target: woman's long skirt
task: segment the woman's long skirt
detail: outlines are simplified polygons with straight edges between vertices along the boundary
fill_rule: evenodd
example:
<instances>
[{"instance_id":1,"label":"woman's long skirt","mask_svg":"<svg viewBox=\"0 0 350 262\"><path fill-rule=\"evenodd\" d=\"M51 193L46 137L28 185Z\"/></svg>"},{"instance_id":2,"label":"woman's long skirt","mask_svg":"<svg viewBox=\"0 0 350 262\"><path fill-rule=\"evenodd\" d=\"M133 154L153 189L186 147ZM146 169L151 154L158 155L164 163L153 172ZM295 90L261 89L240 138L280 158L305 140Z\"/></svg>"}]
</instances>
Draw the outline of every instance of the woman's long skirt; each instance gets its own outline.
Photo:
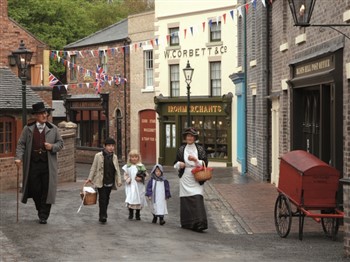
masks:
<instances>
[{"instance_id":1,"label":"woman's long skirt","mask_svg":"<svg viewBox=\"0 0 350 262\"><path fill-rule=\"evenodd\" d=\"M182 228L191 229L200 232L208 228L208 225L206 212L204 204L204 199L202 195L193 195L195 196L180 197L180 212L181 224Z\"/></svg>"}]
</instances>

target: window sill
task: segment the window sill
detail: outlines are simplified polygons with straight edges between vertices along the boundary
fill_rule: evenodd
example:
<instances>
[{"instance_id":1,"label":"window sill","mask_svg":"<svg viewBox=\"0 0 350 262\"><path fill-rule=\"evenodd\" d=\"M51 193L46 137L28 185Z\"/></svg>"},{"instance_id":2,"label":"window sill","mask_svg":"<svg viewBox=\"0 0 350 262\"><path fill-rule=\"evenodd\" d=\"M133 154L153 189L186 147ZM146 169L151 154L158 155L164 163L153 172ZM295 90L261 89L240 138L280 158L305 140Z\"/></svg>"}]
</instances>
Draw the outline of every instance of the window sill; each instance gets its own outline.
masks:
<instances>
[{"instance_id":1,"label":"window sill","mask_svg":"<svg viewBox=\"0 0 350 262\"><path fill-rule=\"evenodd\" d=\"M218 46L222 46L223 45L223 41L212 41L214 42L210 42L206 43L206 47Z\"/></svg>"},{"instance_id":2,"label":"window sill","mask_svg":"<svg viewBox=\"0 0 350 262\"><path fill-rule=\"evenodd\" d=\"M154 92L154 87L148 87L141 89L141 93L149 93Z\"/></svg>"},{"instance_id":3,"label":"window sill","mask_svg":"<svg viewBox=\"0 0 350 262\"><path fill-rule=\"evenodd\" d=\"M164 49L167 50L180 50L181 48L181 46L179 45L175 46L168 46Z\"/></svg>"}]
</instances>

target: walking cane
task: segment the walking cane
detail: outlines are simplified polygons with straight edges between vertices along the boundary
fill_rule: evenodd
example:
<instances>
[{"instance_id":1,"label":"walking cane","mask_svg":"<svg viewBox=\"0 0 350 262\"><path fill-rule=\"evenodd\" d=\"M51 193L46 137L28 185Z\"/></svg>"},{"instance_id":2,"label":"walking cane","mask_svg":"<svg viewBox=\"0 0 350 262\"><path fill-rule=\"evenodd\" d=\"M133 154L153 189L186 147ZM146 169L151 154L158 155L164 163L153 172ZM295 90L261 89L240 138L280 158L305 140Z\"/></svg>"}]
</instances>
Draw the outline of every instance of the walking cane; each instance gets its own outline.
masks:
<instances>
[{"instance_id":1,"label":"walking cane","mask_svg":"<svg viewBox=\"0 0 350 262\"><path fill-rule=\"evenodd\" d=\"M16 223L18 223L19 219L19 166L17 165L16 164L17 168L17 204L16 219Z\"/></svg>"}]
</instances>

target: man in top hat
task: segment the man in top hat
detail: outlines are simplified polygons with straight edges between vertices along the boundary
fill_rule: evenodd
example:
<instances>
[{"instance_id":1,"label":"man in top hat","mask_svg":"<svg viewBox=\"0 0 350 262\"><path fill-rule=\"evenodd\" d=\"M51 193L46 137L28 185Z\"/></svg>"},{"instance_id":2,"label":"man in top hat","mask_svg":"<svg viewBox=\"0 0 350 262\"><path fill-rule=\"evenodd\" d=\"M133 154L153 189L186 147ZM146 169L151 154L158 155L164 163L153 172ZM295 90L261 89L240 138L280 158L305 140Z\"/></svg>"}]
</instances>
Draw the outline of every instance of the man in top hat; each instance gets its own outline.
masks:
<instances>
[{"instance_id":1,"label":"man in top hat","mask_svg":"<svg viewBox=\"0 0 350 262\"><path fill-rule=\"evenodd\" d=\"M46 224L50 214L51 206L55 201L57 186L57 152L63 148L63 141L56 126L48 121L48 116L51 109L46 108L42 101L32 105L32 113L35 120L24 127L18 142L16 153L15 162L18 168L23 164L23 174L22 203L27 203L27 198L33 198L38 214L40 224Z\"/></svg>"}]
</instances>

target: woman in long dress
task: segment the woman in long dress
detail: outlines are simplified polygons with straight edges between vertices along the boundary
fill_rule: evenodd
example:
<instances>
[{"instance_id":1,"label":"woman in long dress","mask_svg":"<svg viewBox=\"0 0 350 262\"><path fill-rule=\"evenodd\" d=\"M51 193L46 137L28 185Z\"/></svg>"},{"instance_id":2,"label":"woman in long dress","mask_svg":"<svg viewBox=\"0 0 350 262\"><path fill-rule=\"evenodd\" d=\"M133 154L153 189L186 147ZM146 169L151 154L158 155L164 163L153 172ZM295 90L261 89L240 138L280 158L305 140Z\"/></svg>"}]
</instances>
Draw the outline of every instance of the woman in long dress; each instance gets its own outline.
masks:
<instances>
[{"instance_id":1,"label":"woman in long dress","mask_svg":"<svg viewBox=\"0 0 350 262\"><path fill-rule=\"evenodd\" d=\"M208 225L206 212L204 204L203 191L203 182L197 182L191 172L193 168L200 167L204 162L207 167L208 161L206 153L203 147L195 143L198 138L198 131L191 127L186 129L183 134L186 144L180 146L178 150L174 167L179 170L180 186L180 216L182 228L190 229L199 232L207 229Z\"/></svg>"}]
</instances>

